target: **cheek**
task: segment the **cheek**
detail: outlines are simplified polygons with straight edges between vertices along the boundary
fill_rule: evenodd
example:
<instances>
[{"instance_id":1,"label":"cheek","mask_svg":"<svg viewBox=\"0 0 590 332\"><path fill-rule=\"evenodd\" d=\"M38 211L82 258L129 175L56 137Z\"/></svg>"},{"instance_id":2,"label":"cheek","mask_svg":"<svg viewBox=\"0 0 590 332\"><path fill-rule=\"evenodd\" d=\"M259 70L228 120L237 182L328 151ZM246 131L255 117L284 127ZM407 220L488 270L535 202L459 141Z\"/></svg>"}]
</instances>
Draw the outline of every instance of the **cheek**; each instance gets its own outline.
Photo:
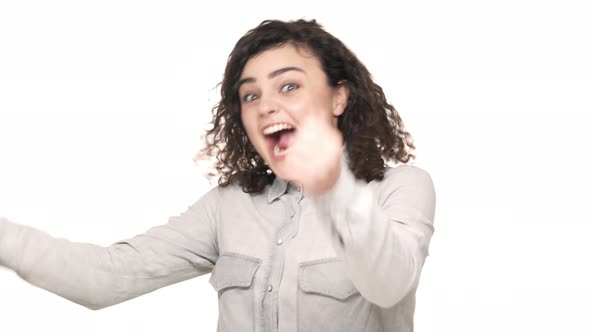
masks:
<instances>
[{"instance_id":1,"label":"cheek","mask_svg":"<svg viewBox=\"0 0 590 332\"><path fill-rule=\"evenodd\" d=\"M287 103L286 103L284 108L292 117L297 118L304 118L310 113L314 112L319 105L315 104L313 98L300 98L291 100Z\"/></svg>"},{"instance_id":2,"label":"cheek","mask_svg":"<svg viewBox=\"0 0 590 332\"><path fill-rule=\"evenodd\" d=\"M303 105L301 105L301 112L305 114L314 113L313 115L320 116L331 117L332 111L332 101L329 94L319 92L306 99Z\"/></svg>"},{"instance_id":3,"label":"cheek","mask_svg":"<svg viewBox=\"0 0 590 332\"><path fill-rule=\"evenodd\" d=\"M252 127L252 118L247 115L249 114L245 111L241 111L240 115L241 117L241 121L246 131L249 132L251 127Z\"/></svg>"},{"instance_id":4,"label":"cheek","mask_svg":"<svg viewBox=\"0 0 590 332\"><path fill-rule=\"evenodd\" d=\"M253 117L243 114L241 116L242 123L249 140L253 143L255 142L256 138L254 134L256 131L257 126Z\"/></svg>"}]
</instances>

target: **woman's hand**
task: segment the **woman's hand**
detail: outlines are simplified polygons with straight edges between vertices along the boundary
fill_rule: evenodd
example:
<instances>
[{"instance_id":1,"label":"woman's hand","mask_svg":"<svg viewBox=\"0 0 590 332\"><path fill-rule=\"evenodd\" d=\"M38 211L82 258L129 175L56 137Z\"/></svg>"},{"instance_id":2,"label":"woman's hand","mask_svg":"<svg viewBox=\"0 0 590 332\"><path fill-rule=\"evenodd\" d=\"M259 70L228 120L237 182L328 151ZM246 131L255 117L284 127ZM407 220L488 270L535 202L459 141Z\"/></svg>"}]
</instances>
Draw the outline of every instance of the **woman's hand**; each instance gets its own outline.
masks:
<instances>
[{"instance_id":1,"label":"woman's hand","mask_svg":"<svg viewBox=\"0 0 590 332\"><path fill-rule=\"evenodd\" d=\"M317 117L311 117L297 129L297 136L293 144L289 149L284 161L284 166L277 174L281 178L294 182L302 186L305 191L314 194L320 194L331 189L337 181L340 175L340 165L342 156L343 144L343 140L342 135L338 129L325 119Z\"/></svg>"}]
</instances>

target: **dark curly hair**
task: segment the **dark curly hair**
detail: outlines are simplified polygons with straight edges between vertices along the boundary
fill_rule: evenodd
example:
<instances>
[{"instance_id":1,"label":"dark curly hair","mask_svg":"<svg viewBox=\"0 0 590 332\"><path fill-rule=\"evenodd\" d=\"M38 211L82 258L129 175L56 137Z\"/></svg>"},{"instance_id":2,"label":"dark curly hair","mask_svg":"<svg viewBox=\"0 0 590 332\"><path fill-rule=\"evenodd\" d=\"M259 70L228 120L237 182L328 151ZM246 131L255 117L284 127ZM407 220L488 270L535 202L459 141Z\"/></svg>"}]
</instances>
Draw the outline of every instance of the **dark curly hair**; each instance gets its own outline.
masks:
<instances>
[{"instance_id":1,"label":"dark curly hair","mask_svg":"<svg viewBox=\"0 0 590 332\"><path fill-rule=\"evenodd\" d=\"M247 32L237 43L229 56L221 86L221 100L213 108L212 129L206 131L204 136L206 145L200 153L200 159L217 158L214 167L215 171L209 173L210 177L219 176L218 185L224 187L237 182L245 193L259 193L274 180L275 176L255 149L248 138L241 120L241 107L238 90L238 83L244 67L249 59L266 50L289 43L310 50L318 58L331 86L335 86L342 81L346 81L350 90L346 108L338 120L338 127L342 134L350 161L349 166L355 177L367 181L382 180L388 161L407 163L416 157L408 152L415 148L412 137L404 128L403 122L394 107L388 103L381 87L374 83L368 70L342 42L327 32L314 20L309 21L301 20L286 22L275 20L265 20L257 27Z\"/></svg>"}]
</instances>

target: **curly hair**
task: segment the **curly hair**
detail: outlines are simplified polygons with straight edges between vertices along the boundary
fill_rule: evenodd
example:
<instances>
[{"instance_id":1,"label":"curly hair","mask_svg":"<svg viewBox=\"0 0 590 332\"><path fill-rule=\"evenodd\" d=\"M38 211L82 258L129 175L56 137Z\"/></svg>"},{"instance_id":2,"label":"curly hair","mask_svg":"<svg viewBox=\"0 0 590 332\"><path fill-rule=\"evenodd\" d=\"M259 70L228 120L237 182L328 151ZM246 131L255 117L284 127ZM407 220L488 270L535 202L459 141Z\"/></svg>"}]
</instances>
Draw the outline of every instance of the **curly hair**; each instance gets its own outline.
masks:
<instances>
[{"instance_id":1,"label":"curly hair","mask_svg":"<svg viewBox=\"0 0 590 332\"><path fill-rule=\"evenodd\" d=\"M408 152L415 149L412 136L404 129L403 123L396 109L388 103L381 87L374 83L370 73L353 52L348 49L341 41L326 31L314 20L309 21L301 20L286 22L275 20L265 20L255 28L247 32L237 43L229 56L220 90L221 99L213 108L212 129L205 131L205 146L201 152L201 158L216 158L213 172L209 172L209 177L219 176L218 185L224 187L234 183L239 184L245 193L261 193L267 185L274 181L275 175L257 152L248 138L241 120L241 107L238 90L238 83L244 67L249 59L266 50L290 43L296 47L302 47L311 51L318 58L331 86L335 86L342 81L347 82L350 91L346 107L343 113L338 119L338 128L342 134L350 161L349 167L356 178L367 182L383 179L387 162L407 163L416 157Z\"/></svg>"}]
</instances>

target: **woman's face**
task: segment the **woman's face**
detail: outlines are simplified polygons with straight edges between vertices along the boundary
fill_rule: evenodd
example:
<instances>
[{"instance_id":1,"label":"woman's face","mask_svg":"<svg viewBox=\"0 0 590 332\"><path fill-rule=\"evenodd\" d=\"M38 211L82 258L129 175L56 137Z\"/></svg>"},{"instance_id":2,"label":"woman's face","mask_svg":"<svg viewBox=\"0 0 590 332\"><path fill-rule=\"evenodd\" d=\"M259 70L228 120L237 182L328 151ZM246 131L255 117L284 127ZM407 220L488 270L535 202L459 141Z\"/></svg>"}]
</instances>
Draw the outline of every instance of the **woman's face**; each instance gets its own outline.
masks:
<instances>
[{"instance_id":1,"label":"woman's face","mask_svg":"<svg viewBox=\"0 0 590 332\"><path fill-rule=\"evenodd\" d=\"M289 152L289 147L297 141L298 132L307 121L321 121L332 126L337 127L337 118L344 110L348 96L348 91L345 84L331 87L318 59L309 50L288 44L267 50L250 59L245 65L240 78L239 94L241 107L241 117L248 137L258 153L276 173L278 168L287 166L281 163Z\"/></svg>"}]
</instances>

